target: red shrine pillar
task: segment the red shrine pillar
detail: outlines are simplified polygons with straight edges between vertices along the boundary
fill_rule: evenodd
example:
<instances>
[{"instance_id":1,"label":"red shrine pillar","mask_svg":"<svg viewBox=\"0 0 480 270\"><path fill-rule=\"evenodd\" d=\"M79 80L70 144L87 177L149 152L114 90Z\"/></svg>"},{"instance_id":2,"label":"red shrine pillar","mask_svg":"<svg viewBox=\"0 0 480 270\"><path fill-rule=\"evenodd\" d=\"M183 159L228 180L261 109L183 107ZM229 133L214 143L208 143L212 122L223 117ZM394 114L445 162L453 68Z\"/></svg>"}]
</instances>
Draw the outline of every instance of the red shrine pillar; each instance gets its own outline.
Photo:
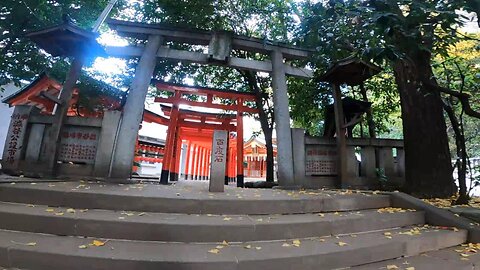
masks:
<instances>
[{"instance_id":1,"label":"red shrine pillar","mask_svg":"<svg viewBox=\"0 0 480 270\"><path fill-rule=\"evenodd\" d=\"M190 160L191 152L191 142L189 141L187 141L187 146L185 154L186 154L185 168L184 175L184 179L187 181L190 173L190 164L191 158Z\"/></svg>"},{"instance_id":2,"label":"red shrine pillar","mask_svg":"<svg viewBox=\"0 0 480 270\"><path fill-rule=\"evenodd\" d=\"M230 171L229 177L229 181L233 183L236 175L235 170L236 164L235 153L235 149L236 148L232 147L230 149L230 154L229 156L230 160L229 167L230 165L229 173Z\"/></svg>"},{"instance_id":3,"label":"red shrine pillar","mask_svg":"<svg viewBox=\"0 0 480 270\"><path fill-rule=\"evenodd\" d=\"M261 170L260 176L263 177L264 175L264 171L265 167L264 166L264 161L262 156L261 158L261 159L260 163L261 161L260 165L261 169L260 172Z\"/></svg>"},{"instance_id":4,"label":"red shrine pillar","mask_svg":"<svg viewBox=\"0 0 480 270\"><path fill-rule=\"evenodd\" d=\"M235 147L233 154L233 177L232 181L235 182L235 177L237 174L237 170L236 166L237 162L237 151Z\"/></svg>"},{"instance_id":5,"label":"red shrine pillar","mask_svg":"<svg viewBox=\"0 0 480 270\"><path fill-rule=\"evenodd\" d=\"M225 173L224 184L224 185L228 185L230 180L231 172L231 162L230 153L230 149L227 145L226 165ZM229 136L226 137L229 139Z\"/></svg>"},{"instance_id":6,"label":"red shrine pillar","mask_svg":"<svg viewBox=\"0 0 480 270\"><path fill-rule=\"evenodd\" d=\"M166 144L165 145L165 149L162 167L162 171L160 179L160 184L168 184L168 180L172 163L175 163L172 159L174 148L178 118L179 107L178 106L178 100L181 94L175 91L175 100L172 106L170 116L170 122L168 127Z\"/></svg>"},{"instance_id":7,"label":"red shrine pillar","mask_svg":"<svg viewBox=\"0 0 480 270\"><path fill-rule=\"evenodd\" d=\"M236 140L237 146L237 187L244 187L243 163L243 113L241 108L243 107L243 99L239 98L237 100L237 107L238 105L237 114L237 138L236 136L237 142Z\"/></svg>"},{"instance_id":8,"label":"red shrine pillar","mask_svg":"<svg viewBox=\"0 0 480 270\"><path fill-rule=\"evenodd\" d=\"M175 146L174 161L173 159L172 166L170 172L170 181L178 181L179 177L181 152L182 146L182 140L180 137L179 131L177 131Z\"/></svg>"}]
</instances>

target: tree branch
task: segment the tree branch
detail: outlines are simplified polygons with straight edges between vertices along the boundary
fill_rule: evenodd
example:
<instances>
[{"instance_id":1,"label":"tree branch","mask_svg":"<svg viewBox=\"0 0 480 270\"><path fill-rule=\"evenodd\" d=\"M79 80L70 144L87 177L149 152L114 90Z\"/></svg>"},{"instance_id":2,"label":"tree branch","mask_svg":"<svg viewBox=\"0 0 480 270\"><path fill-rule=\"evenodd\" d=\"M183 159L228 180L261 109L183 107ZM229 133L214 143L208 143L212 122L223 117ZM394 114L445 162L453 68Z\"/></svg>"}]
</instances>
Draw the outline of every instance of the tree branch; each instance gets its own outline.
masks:
<instances>
[{"instance_id":1,"label":"tree branch","mask_svg":"<svg viewBox=\"0 0 480 270\"><path fill-rule=\"evenodd\" d=\"M455 97L459 99L459 100L462 105L462 107L467 115L480 119L480 112L476 111L471 107L470 100L469 100L471 96L469 94L463 93L458 92L427 81L428 82L424 82L425 85L438 91Z\"/></svg>"}]
</instances>

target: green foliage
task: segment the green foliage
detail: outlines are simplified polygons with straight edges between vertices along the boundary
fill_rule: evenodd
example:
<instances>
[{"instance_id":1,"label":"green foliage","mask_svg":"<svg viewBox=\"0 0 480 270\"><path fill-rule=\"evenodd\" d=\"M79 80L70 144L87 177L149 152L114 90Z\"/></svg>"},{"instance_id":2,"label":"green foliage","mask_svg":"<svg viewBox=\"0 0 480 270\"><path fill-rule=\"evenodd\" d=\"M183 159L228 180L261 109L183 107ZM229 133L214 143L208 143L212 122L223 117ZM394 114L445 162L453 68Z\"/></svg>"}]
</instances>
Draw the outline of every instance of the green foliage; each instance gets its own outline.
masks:
<instances>
[{"instance_id":1,"label":"green foliage","mask_svg":"<svg viewBox=\"0 0 480 270\"><path fill-rule=\"evenodd\" d=\"M67 14L80 26L86 28L91 27L101 12L108 2L108 0L64 0L60 1L56 0L3 0L0 9L0 31L1 35L0 40L0 86L12 81L18 84L23 80L31 80L38 74L47 68L51 68L55 62L64 61L61 59L55 59L38 50L34 44L24 37L25 33L54 25L62 22L62 15Z\"/></svg>"},{"instance_id":2,"label":"green foliage","mask_svg":"<svg viewBox=\"0 0 480 270\"><path fill-rule=\"evenodd\" d=\"M292 111L292 117L296 125L307 129L309 133L316 135L322 134L322 130L325 106L332 103L331 88L326 84L319 82L319 78L330 66L335 61L354 55L361 57L366 57L378 48L383 43L381 36L374 34L374 24L364 23L362 16L365 11L362 1L325 1L314 4L306 1L302 7L303 12L302 22L295 37L299 45L316 49L313 55L311 64L315 71L315 77L312 81L306 82L299 81L290 83L289 88ZM372 111L377 133L384 137L400 137L401 126L399 119L399 97L391 70L388 65L383 65L385 70L382 74L376 76L366 82L368 101L372 102ZM353 98L363 100L357 89L349 88L344 94ZM362 125L366 128L366 119ZM357 135L359 134L357 126Z\"/></svg>"},{"instance_id":3,"label":"green foliage","mask_svg":"<svg viewBox=\"0 0 480 270\"><path fill-rule=\"evenodd\" d=\"M90 112L102 111L103 110L114 109L125 100L126 93L106 83L93 78L92 75L82 70L82 72L76 86L79 91L79 98L75 107L79 109L81 108ZM70 66L66 61L58 61L49 69L45 69L46 73L54 79L63 84ZM112 101L112 103L102 101L105 99Z\"/></svg>"},{"instance_id":4,"label":"green foliage","mask_svg":"<svg viewBox=\"0 0 480 270\"><path fill-rule=\"evenodd\" d=\"M468 34L468 40L459 41L448 49L448 56L437 56L434 60L433 66L436 78L439 83L453 90L464 93L469 93L472 97L472 103L475 110L480 110L480 48L477 41L480 40L480 34ZM467 148L467 153L472 157L476 157L480 156L480 120L472 117L464 116L461 105L457 99L449 96L447 100L452 106L456 112L463 121L463 127ZM456 157L454 134L449 122L447 122L450 141L450 149L452 149L452 156Z\"/></svg>"}]
</instances>

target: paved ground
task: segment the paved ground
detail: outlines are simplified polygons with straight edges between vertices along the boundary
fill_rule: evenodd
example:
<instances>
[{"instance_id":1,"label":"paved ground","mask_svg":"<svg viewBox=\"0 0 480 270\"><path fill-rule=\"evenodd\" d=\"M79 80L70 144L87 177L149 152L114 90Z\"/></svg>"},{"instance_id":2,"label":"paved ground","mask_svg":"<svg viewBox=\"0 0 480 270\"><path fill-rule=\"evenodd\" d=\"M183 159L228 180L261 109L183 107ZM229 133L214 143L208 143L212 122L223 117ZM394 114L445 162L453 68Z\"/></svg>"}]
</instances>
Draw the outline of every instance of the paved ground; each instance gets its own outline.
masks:
<instances>
[{"instance_id":1,"label":"paved ground","mask_svg":"<svg viewBox=\"0 0 480 270\"><path fill-rule=\"evenodd\" d=\"M0 260L4 249L10 265L34 269L40 261L47 265L55 261L58 269L72 269L97 260L107 264L113 263L111 259L117 258L115 266L101 269L138 269L133 264L147 267L152 263L163 266L172 266L163 269L176 269L204 263L206 269L253 269L293 269L297 268L312 269L321 264L323 270L378 261L375 265L363 265L361 269L406 269L411 270L434 269L472 269L480 259L480 255L476 255L477 246L458 246L466 240L466 231L443 227L419 226L423 221L423 213L390 207L390 196L371 192L344 190L313 190L245 189L227 186L224 193L208 193L208 181L182 181L166 186L153 183L123 184L84 181L62 182L18 177L0 176L0 195L3 215L0 219ZM242 233L229 245L218 244L228 238L232 232L239 233L241 228L246 232L251 227L260 232L264 228L264 235ZM100 247L89 246L95 238L78 238L80 236L105 238ZM130 230L149 233L128 238L122 234ZM153 234L160 225L171 230L172 239L165 237L166 230ZM434 255L428 251L456 247L439 251L450 259ZM189 234L194 228L199 235L192 244ZM50 230L63 229L61 235L49 235ZM9 231L8 223L10 219L18 232ZM279 209L291 215L275 215L273 211ZM416 256L385 261L399 256L416 254ZM122 259L131 258L130 265L123 265ZM179 254L192 254L187 258ZM258 213L265 216L251 216ZM20 229L18 224L25 224ZM212 234L219 237L212 239ZM71 233L76 230L82 233ZM407 219L400 218L408 215Z\"/></svg>"},{"instance_id":2,"label":"paved ground","mask_svg":"<svg viewBox=\"0 0 480 270\"><path fill-rule=\"evenodd\" d=\"M47 189L58 191L77 191L84 192L113 193L117 195L126 195L170 198L179 197L185 199L229 199L242 200L263 199L270 200L307 199L323 197L330 197L338 195L355 195L370 196L371 192L331 190L295 190L295 191L276 189L249 189L237 188L233 183L225 187L225 192L221 193L212 193L208 191L208 181L182 180L169 185L161 185L153 183L123 184L108 183L99 181L61 182L60 180L38 179L0 175L0 184L24 186L29 184L32 189Z\"/></svg>"}]
</instances>

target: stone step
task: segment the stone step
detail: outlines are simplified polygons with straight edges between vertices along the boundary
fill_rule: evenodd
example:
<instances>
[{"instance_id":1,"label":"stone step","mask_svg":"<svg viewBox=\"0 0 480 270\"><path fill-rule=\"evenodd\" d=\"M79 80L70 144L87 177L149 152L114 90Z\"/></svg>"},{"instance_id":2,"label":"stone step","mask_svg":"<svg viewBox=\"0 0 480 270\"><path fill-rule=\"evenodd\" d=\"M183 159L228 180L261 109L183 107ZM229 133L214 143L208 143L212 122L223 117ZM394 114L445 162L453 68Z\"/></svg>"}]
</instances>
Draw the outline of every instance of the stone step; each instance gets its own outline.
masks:
<instances>
[{"instance_id":1,"label":"stone step","mask_svg":"<svg viewBox=\"0 0 480 270\"><path fill-rule=\"evenodd\" d=\"M269 215L210 215L139 212L114 211L108 210L55 208L39 205L0 202L0 229L45 233L61 235L101 237L120 239L164 241L191 242L251 241L256 240L272 240L354 233L422 224L425 222L424 213L411 210L390 213L374 210L366 210L351 212L344 212L311 214Z\"/></svg>"},{"instance_id":2,"label":"stone step","mask_svg":"<svg viewBox=\"0 0 480 270\"><path fill-rule=\"evenodd\" d=\"M161 186L153 184L126 185L68 182L60 183L34 183L0 184L0 201L72 207L77 208L100 209L147 212L203 214L283 214L348 211L382 208L390 205L390 195L375 195L363 193L351 193L319 191L300 191L241 189L226 186L226 193L209 193L206 185L188 186Z\"/></svg>"},{"instance_id":3,"label":"stone step","mask_svg":"<svg viewBox=\"0 0 480 270\"><path fill-rule=\"evenodd\" d=\"M467 270L480 269L480 253L477 245L473 248L466 246L458 246L424 253L420 255L399 258L350 268L356 270L379 269L387 269L424 270Z\"/></svg>"},{"instance_id":4,"label":"stone step","mask_svg":"<svg viewBox=\"0 0 480 270\"><path fill-rule=\"evenodd\" d=\"M446 248L464 243L467 235L466 231L445 230L423 227L419 229L409 227L388 231L388 239L384 231L342 236L293 240L237 243L231 243L227 246L211 243L193 243L151 242L124 240L103 240L104 246L93 246L94 239L0 230L0 264L9 267L17 267L35 270L40 269L114 269L118 270L127 269L207 269L211 270L220 269L276 270L289 269L332 269L356 266L406 256L413 256L425 252Z\"/></svg>"}]
</instances>

